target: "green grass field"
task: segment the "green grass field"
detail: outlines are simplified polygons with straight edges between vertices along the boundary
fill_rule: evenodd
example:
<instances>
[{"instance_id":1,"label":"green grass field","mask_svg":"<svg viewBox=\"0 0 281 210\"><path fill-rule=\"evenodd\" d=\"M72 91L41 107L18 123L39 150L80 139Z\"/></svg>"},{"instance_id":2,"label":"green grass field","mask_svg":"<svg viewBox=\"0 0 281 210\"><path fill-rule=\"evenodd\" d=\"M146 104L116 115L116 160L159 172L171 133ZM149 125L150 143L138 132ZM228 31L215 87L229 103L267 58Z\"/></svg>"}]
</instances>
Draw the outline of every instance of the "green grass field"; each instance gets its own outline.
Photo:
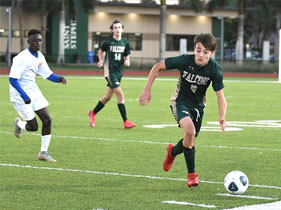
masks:
<instances>
[{"instance_id":1,"label":"green grass field","mask_svg":"<svg viewBox=\"0 0 281 210\"><path fill-rule=\"evenodd\" d=\"M252 205L260 205L262 209L268 209L262 206L267 203L278 203L272 205L280 209L281 191L281 140L281 85L272 79L259 79L225 78L225 94L228 104L227 116L228 130L224 134L216 130L219 126L213 123L218 121L217 99L211 86L207 94L207 103L201 131L196 141L196 168L199 178L199 187L188 188L186 184L186 165L182 154L177 157L170 172L164 172L161 166L166 154L167 143L177 143L184 133L178 128L169 108L169 100L176 86L176 78L160 78L155 81L152 90L152 102L146 107L139 107L138 98L145 84L145 78L123 78L122 85L125 95L128 118L137 124L136 128L125 131L114 97L98 115L95 128L90 128L87 112L94 107L105 91L105 80L100 77L76 77L66 76L68 84L65 86L37 78L37 82L50 104L49 109L52 119L52 139L49 149L50 154L59 162L49 163L38 161L37 156L40 149L40 131L33 133L23 131L23 138L17 139L13 133L13 119L18 115L9 100L8 76L1 76L0 81L0 108L1 112L0 129L0 209L11 210L51 209L112 210L199 209L224 209ZM236 196L228 197L223 185L224 176L232 170L239 170L248 175L250 185L244 197ZM142 127L149 125L167 125L162 128L152 128ZM171 200L186 203L171 204Z\"/></svg>"}]
</instances>

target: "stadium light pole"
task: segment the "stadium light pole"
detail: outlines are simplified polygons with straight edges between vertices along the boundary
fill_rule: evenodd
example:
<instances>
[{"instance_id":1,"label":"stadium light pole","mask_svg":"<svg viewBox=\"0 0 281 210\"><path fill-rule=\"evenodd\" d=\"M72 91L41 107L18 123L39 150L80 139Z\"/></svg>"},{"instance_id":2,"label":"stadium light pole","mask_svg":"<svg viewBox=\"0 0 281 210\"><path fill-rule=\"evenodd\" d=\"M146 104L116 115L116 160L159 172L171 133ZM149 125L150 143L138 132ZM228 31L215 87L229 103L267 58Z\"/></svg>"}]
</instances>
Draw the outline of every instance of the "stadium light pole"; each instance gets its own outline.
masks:
<instances>
[{"instance_id":1,"label":"stadium light pole","mask_svg":"<svg viewBox=\"0 0 281 210\"><path fill-rule=\"evenodd\" d=\"M280 84L281 82L281 29L279 29L279 65L278 80Z\"/></svg>"}]
</instances>

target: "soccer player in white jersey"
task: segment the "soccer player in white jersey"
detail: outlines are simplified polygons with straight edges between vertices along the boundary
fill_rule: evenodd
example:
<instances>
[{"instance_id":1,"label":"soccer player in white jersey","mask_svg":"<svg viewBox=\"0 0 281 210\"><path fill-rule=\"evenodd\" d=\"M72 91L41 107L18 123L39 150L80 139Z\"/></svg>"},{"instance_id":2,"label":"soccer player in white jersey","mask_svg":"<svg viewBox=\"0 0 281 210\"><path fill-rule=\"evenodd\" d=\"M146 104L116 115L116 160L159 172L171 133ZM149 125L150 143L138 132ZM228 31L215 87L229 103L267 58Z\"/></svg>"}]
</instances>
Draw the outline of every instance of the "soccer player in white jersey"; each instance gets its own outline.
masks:
<instances>
[{"instance_id":1,"label":"soccer player in white jersey","mask_svg":"<svg viewBox=\"0 0 281 210\"><path fill-rule=\"evenodd\" d=\"M43 54L39 51L42 44L42 36L39 30L35 29L31 29L28 33L28 41L29 47L18 54L13 60L13 62L9 76L10 86L10 99L15 109L24 121L17 117L14 120L14 133L17 138L21 138L22 134L21 133L22 130L31 131L38 131L38 124L35 115L36 112L42 122L41 143L41 149L38 155L38 159L49 162L57 162L49 155L48 150L51 138L51 117L47 108L49 104L41 92L36 83L35 80L36 75L40 75L43 79L47 79L53 82L66 84L66 81L64 77L54 74L50 69Z\"/></svg>"}]
</instances>

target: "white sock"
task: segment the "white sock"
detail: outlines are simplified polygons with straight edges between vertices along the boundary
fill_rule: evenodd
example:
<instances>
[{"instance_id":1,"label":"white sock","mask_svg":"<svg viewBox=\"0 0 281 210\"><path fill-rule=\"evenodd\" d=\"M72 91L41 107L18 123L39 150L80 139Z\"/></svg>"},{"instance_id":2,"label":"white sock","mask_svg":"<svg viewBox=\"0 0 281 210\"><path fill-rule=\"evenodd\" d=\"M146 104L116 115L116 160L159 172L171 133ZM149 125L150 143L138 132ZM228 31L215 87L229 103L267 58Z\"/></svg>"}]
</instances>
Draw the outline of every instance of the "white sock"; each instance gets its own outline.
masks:
<instances>
[{"instance_id":1,"label":"white sock","mask_svg":"<svg viewBox=\"0 0 281 210\"><path fill-rule=\"evenodd\" d=\"M21 121L20 119L17 123L17 124L22 130L26 130L25 125L26 127L27 122L25 121Z\"/></svg>"},{"instance_id":2,"label":"white sock","mask_svg":"<svg viewBox=\"0 0 281 210\"><path fill-rule=\"evenodd\" d=\"M46 151L47 152L50 142L51 138L51 134L49 135L47 135L41 136L41 151Z\"/></svg>"}]
</instances>

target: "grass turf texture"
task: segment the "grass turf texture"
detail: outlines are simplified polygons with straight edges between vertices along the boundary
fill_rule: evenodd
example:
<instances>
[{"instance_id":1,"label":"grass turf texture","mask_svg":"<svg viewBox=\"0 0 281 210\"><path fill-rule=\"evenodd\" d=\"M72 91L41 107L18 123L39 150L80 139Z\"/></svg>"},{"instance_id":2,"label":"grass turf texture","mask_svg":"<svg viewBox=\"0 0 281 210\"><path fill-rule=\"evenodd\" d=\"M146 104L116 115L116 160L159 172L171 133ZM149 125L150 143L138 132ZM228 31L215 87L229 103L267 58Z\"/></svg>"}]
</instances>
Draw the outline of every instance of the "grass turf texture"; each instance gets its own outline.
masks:
<instances>
[{"instance_id":1,"label":"grass turf texture","mask_svg":"<svg viewBox=\"0 0 281 210\"><path fill-rule=\"evenodd\" d=\"M281 146L280 138L281 128L243 127L243 131L222 132L201 131L196 142L196 170L199 176L199 187L189 189L186 184L186 168L183 154L177 157L173 166L168 173L163 171L162 164L165 157L167 143L176 143L183 135L182 131L175 126L156 129L142 127L143 125L160 124L176 125L169 107L169 100L176 86L176 77L171 81L156 80L152 89L152 102L146 107L139 107L138 98L145 84L145 80L141 78L134 80L123 78L122 85L125 95L128 118L137 124L136 128L125 130L116 104L115 96L97 116L95 129L90 127L87 112L94 107L105 91L106 85L104 78L84 77L66 77L68 84L65 86L37 78L37 82L44 95L50 103L49 110L52 117L52 139L49 149L50 154L59 162L47 163L36 160L41 144L40 136L41 128L35 134L23 131L23 139L17 139L13 133L13 119L17 114L9 100L8 77L0 77L0 108L1 112L0 131L0 209L119 209L137 210L150 209L205 209L198 206L188 206L160 203L169 200L182 201L196 204L215 205L217 210L247 205L267 203L273 201L234 197L220 196L216 193L226 193L222 182L229 171L240 170L247 175L251 184L260 185L277 186L277 189L250 186L244 195L275 198L281 200L280 168ZM270 83L271 79L249 79L225 78L225 94L228 104L227 121L252 122L259 120L280 120L281 86L277 83ZM207 104L202 126L212 126L206 123L218 120L217 98L210 86L207 95ZM21 167L7 166L3 164L16 164ZM168 180L159 178L176 178L179 180Z\"/></svg>"}]
</instances>

